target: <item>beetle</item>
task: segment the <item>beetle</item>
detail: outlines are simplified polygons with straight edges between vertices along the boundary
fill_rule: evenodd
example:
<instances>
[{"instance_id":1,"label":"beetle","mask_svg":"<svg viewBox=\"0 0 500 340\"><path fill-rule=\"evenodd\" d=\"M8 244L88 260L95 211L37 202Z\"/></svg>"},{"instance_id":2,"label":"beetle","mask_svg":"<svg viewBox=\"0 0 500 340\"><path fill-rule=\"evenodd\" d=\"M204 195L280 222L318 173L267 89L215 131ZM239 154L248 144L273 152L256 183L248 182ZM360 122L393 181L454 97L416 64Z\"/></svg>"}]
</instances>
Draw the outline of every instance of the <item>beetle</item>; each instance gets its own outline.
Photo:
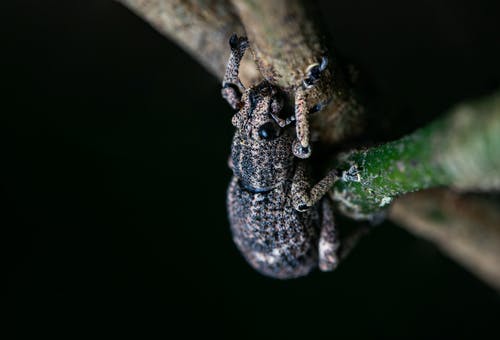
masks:
<instances>
[{"instance_id":1,"label":"beetle","mask_svg":"<svg viewBox=\"0 0 500 340\"><path fill-rule=\"evenodd\" d=\"M229 41L231 52L222 85L222 95L236 112L232 118L232 123L236 129L232 142L229 165L234 173L227 192L227 208L234 242L249 264L262 274L279 279L295 278L306 275L317 266L324 271L332 270L338 265L340 244L334 220L331 202L325 194L337 179L336 171L332 170L321 180L313 186L308 158L310 154L309 137L305 108L302 95L314 85L327 65L327 59L323 58L321 62L308 67L302 85L296 90L294 112L290 115L284 104L284 92L266 80L245 89L238 76L240 62L249 45L248 38L232 35Z\"/></svg>"}]
</instances>

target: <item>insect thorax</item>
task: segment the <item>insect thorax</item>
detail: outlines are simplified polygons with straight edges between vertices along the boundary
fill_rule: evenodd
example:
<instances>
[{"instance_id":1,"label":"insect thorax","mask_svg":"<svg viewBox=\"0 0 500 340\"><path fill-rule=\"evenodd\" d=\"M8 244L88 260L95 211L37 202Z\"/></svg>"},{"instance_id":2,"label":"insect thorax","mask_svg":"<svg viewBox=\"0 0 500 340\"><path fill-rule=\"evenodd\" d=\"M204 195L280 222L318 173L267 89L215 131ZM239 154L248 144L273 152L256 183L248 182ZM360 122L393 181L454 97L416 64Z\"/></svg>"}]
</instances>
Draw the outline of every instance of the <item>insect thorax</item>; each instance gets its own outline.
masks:
<instances>
[{"instance_id":1,"label":"insect thorax","mask_svg":"<svg viewBox=\"0 0 500 340\"><path fill-rule=\"evenodd\" d=\"M277 89L265 82L246 90L243 96L243 106L235 116L233 123L237 129L232 144L231 153L234 175L238 177L243 185L258 192L272 189L292 175L294 157L292 151L292 146L294 138L294 133L292 127L281 127L275 118L282 113L283 105L281 94Z\"/></svg>"}]
</instances>

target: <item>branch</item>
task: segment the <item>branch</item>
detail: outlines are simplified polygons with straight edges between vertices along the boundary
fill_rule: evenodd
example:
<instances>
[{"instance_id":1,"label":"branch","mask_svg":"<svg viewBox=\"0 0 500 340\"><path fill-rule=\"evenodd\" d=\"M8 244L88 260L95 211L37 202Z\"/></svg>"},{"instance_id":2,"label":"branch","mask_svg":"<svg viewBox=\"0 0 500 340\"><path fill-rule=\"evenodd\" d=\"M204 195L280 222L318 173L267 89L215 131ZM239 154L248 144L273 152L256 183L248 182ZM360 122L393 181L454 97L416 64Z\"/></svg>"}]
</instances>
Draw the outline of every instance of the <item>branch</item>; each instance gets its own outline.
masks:
<instances>
[{"instance_id":1,"label":"branch","mask_svg":"<svg viewBox=\"0 0 500 340\"><path fill-rule=\"evenodd\" d=\"M322 75L322 80L307 93L306 104L309 110L318 104L325 108L319 113L315 115L311 125L321 141L325 144L332 144L359 133L362 127L362 116L365 110L359 103L340 66L335 55L330 54L307 10L299 0L231 0L244 26L260 71L265 79L291 93L298 87L305 76L306 70L309 65L320 62L323 56L329 57L329 67Z\"/></svg>"},{"instance_id":2,"label":"branch","mask_svg":"<svg viewBox=\"0 0 500 340\"><path fill-rule=\"evenodd\" d=\"M368 219L390 203L396 197L406 193L438 186L450 186L467 191L496 190L500 189L500 122L500 91L493 95L457 106L445 117L399 140L377 147L351 153L343 157L340 167L342 178L335 183L333 197L338 201L343 212L356 219Z\"/></svg>"},{"instance_id":3,"label":"branch","mask_svg":"<svg viewBox=\"0 0 500 340\"><path fill-rule=\"evenodd\" d=\"M116 0L124 5L151 24L154 28L174 41L193 57L211 73L219 79L223 78L230 51L228 43L231 33L244 34L244 29L228 0ZM249 83L257 81L260 77L253 60L248 56L242 60L240 77L244 82Z\"/></svg>"},{"instance_id":4,"label":"branch","mask_svg":"<svg viewBox=\"0 0 500 340\"><path fill-rule=\"evenodd\" d=\"M391 206L389 214L390 218L418 236L425 238L435 243L450 256L488 283L500 290L500 212L499 203L481 197L466 195L460 195L451 191L442 189L434 189L411 194L400 198Z\"/></svg>"},{"instance_id":5,"label":"branch","mask_svg":"<svg viewBox=\"0 0 500 340\"><path fill-rule=\"evenodd\" d=\"M249 60L249 53L241 64L240 77L245 84L255 84L260 77L255 67L255 62L266 79L280 86L286 91L291 92L302 79L308 66L321 60L321 56L328 56L330 61L330 69L320 83L308 95L306 102L309 109L319 103L329 103L320 113L314 115L310 125L323 144L332 144L361 132L364 109L346 80L334 56L329 55L306 11L299 0L251 0L117 0L145 19L159 31L175 41L219 79L222 80L229 53L228 40L232 33L248 35L256 61Z\"/></svg>"}]
</instances>

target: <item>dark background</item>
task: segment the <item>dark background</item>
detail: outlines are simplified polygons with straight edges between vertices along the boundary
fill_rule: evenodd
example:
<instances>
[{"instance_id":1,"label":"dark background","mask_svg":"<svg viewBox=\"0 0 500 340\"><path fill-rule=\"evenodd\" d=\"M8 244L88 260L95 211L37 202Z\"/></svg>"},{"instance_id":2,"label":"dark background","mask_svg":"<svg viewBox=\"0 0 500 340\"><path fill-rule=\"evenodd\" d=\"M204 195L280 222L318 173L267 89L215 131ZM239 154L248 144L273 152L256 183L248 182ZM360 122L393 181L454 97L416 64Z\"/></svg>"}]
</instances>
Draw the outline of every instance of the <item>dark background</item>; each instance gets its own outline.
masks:
<instances>
[{"instance_id":1,"label":"dark background","mask_svg":"<svg viewBox=\"0 0 500 340\"><path fill-rule=\"evenodd\" d=\"M346 262L334 273L315 273L306 278L284 282L261 277L244 262L231 241L225 209L225 191L231 174L226 165L232 131L229 106L219 96L219 83L185 53L123 7L109 0L79 1L2 1L0 5L1 80L0 149L1 250L7 286L2 292L2 307L18 325L15 331L73 335L88 332L95 334L98 325L105 325L112 334L137 330L144 333L158 327L166 336L179 329L184 335L196 331L221 335L286 338L415 336L429 338L494 337L498 330L500 296L443 255L434 246L387 222L365 238ZM323 19L340 53L359 64L371 84L373 97L394 116L382 118L379 125L388 127L402 120L414 128L459 100L477 96L500 86L499 9L492 1L338 1L334 3L321 1Z\"/></svg>"}]
</instances>

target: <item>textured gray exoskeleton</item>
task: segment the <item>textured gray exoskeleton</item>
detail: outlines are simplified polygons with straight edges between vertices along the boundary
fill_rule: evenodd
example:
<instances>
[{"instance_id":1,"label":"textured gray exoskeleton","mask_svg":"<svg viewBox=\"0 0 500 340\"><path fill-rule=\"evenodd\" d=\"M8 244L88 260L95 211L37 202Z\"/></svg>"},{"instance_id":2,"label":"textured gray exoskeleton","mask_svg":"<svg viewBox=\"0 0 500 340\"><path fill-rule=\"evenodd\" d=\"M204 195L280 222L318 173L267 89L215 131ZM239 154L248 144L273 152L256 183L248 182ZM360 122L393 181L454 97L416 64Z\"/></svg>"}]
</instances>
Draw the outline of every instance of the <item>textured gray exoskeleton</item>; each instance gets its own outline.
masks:
<instances>
[{"instance_id":1,"label":"textured gray exoskeleton","mask_svg":"<svg viewBox=\"0 0 500 340\"><path fill-rule=\"evenodd\" d=\"M312 187L307 161L300 158L307 158L310 153L309 146L304 147L292 123L296 120L296 116L305 112L296 112L306 106L296 102L294 115L286 116L283 103L283 95L280 90L265 80L255 86L245 89L238 77L239 65L248 44L247 38L234 36L230 38L231 54L223 82L222 95L237 112L232 118L232 122L236 129L231 148L230 166L234 174L228 190L227 204L233 239L247 261L261 273L272 277L284 279L306 275L317 266L324 271L333 270L337 265L339 244L331 207L328 197L324 196L336 179L335 172L331 171L319 182ZM302 92L313 85L326 65L326 57L322 62L308 69L307 76L303 83Z\"/></svg>"}]
</instances>

